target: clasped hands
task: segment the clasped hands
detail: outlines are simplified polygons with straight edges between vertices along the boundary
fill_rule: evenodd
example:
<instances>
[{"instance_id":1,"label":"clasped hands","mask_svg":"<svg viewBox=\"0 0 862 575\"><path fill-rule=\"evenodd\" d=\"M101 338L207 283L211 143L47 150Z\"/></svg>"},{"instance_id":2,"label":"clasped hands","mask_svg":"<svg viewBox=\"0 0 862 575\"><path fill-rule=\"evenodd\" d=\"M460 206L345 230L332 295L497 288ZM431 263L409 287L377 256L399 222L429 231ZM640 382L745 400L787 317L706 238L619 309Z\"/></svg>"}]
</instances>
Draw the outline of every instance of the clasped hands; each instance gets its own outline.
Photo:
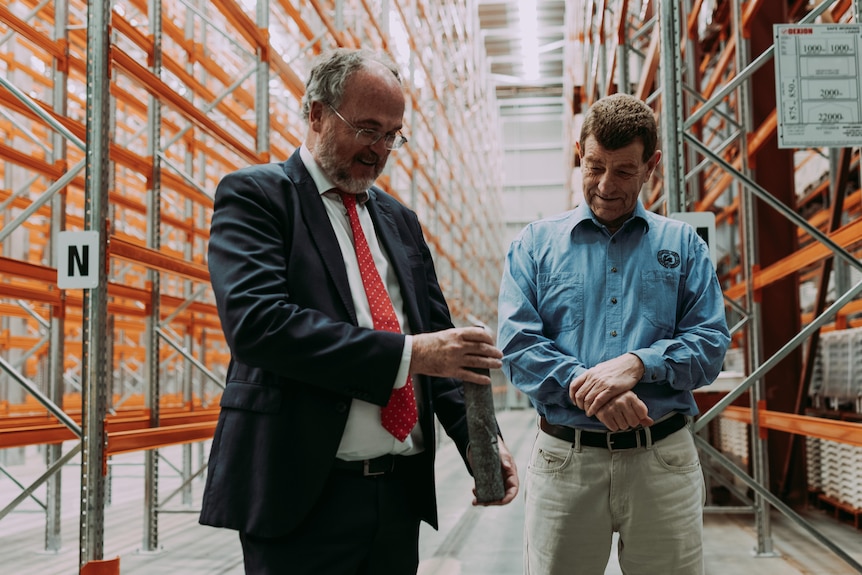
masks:
<instances>
[{"instance_id":1,"label":"clasped hands","mask_svg":"<svg viewBox=\"0 0 862 575\"><path fill-rule=\"evenodd\" d=\"M648 409L642 400L631 390L644 374L644 367L640 359L634 354L628 353L598 364L571 381L569 385L569 396L573 403L585 411L587 416L595 416L611 431L619 431L629 429L639 425L650 426L654 422L648 415Z\"/></svg>"}]
</instances>

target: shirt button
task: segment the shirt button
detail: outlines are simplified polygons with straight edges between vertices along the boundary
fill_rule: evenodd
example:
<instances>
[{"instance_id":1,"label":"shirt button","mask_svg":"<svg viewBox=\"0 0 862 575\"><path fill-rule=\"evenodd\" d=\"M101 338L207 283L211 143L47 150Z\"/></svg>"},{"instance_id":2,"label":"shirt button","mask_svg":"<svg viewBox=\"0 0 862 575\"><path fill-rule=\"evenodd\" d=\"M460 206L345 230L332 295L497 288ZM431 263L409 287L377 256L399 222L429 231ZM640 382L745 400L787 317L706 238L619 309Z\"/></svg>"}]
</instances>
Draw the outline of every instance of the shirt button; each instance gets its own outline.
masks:
<instances>
[{"instance_id":1,"label":"shirt button","mask_svg":"<svg viewBox=\"0 0 862 575\"><path fill-rule=\"evenodd\" d=\"M617 298L613 297L612 297L610 301L611 301L612 304L616 304L617 302Z\"/></svg>"},{"instance_id":2,"label":"shirt button","mask_svg":"<svg viewBox=\"0 0 862 575\"><path fill-rule=\"evenodd\" d=\"M611 270L612 273L616 273L617 272L617 268L616 267L612 267Z\"/></svg>"},{"instance_id":3,"label":"shirt button","mask_svg":"<svg viewBox=\"0 0 862 575\"><path fill-rule=\"evenodd\" d=\"M612 330L610 333L611 336L613 337L617 337L617 332L616 330Z\"/></svg>"}]
</instances>

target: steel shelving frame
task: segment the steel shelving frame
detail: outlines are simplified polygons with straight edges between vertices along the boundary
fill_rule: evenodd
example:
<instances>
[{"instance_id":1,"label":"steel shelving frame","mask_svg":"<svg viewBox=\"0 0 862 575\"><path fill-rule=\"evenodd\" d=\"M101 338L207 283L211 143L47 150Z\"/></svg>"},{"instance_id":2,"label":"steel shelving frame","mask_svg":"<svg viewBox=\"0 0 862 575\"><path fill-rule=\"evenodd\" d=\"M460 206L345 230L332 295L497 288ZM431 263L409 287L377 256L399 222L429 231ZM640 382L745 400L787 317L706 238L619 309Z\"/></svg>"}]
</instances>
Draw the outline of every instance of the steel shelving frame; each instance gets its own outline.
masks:
<instances>
[{"instance_id":1,"label":"steel shelving frame","mask_svg":"<svg viewBox=\"0 0 862 575\"><path fill-rule=\"evenodd\" d=\"M46 550L60 549L60 469L71 461L81 460L80 569L102 563L107 472L112 455L145 449L143 552L158 549L160 506L177 493L159 493L159 447L184 443L182 462L168 464L183 472L182 499L188 504L192 480L203 472L203 455L195 462L191 446L211 437L218 411L217 401L229 355L219 329L205 259L213 192L220 177L244 165L285 159L302 140L305 128L300 117L302 80L314 55L331 46L366 46L389 51L401 66L408 92L405 128L411 143L394 154L379 184L419 212L455 322L466 324L479 319L495 327L497 286L502 266L501 241L502 152L497 107L484 56L474 5L464 0L210 0L56 0L13 0L0 6L0 362L0 447L11 461L27 446L44 445L48 460L44 474L0 510L0 520L45 484ZM54 249L60 231L99 230L99 253L93 256L100 282L94 290L59 290Z\"/></svg>"}]
</instances>

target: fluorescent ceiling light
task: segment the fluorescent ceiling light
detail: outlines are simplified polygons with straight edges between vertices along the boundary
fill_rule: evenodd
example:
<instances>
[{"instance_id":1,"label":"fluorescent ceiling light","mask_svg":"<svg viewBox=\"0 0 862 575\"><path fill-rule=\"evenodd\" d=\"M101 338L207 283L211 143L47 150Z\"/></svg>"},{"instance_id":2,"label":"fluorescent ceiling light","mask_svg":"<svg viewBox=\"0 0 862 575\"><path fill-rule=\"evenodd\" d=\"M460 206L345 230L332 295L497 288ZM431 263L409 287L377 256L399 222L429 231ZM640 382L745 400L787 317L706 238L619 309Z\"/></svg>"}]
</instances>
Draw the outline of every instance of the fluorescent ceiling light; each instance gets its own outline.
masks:
<instances>
[{"instance_id":1,"label":"fluorescent ceiling light","mask_svg":"<svg viewBox=\"0 0 862 575\"><path fill-rule=\"evenodd\" d=\"M538 20L536 4L536 0L519 0L517 4L518 8L518 20L521 42L524 73L523 76L525 81L536 81L539 77L538 25Z\"/></svg>"}]
</instances>

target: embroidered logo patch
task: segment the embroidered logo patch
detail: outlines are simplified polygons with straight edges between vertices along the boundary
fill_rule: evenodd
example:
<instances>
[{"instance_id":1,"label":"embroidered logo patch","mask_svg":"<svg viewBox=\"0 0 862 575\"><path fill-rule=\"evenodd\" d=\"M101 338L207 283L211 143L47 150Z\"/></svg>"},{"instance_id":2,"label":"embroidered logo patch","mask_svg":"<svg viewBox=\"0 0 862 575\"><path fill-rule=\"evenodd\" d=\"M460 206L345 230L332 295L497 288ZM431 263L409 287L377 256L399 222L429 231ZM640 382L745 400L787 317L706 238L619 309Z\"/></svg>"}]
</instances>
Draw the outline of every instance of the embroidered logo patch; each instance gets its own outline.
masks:
<instances>
[{"instance_id":1,"label":"embroidered logo patch","mask_svg":"<svg viewBox=\"0 0 862 575\"><path fill-rule=\"evenodd\" d=\"M680 255L678 253L668 250L660 250L657 255L657 259L660 264L664 267L670 269L676 268L680 265L681 261Z\"/></svg>"}]
</instances>

